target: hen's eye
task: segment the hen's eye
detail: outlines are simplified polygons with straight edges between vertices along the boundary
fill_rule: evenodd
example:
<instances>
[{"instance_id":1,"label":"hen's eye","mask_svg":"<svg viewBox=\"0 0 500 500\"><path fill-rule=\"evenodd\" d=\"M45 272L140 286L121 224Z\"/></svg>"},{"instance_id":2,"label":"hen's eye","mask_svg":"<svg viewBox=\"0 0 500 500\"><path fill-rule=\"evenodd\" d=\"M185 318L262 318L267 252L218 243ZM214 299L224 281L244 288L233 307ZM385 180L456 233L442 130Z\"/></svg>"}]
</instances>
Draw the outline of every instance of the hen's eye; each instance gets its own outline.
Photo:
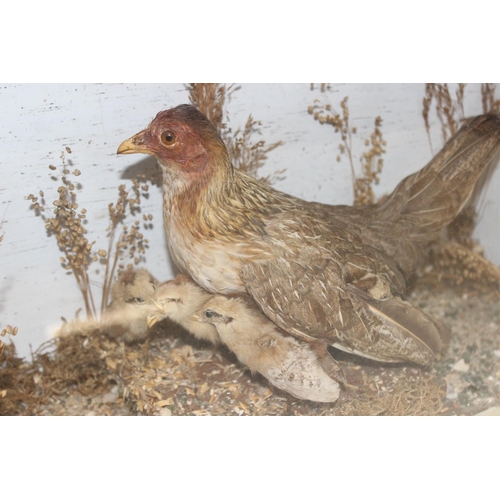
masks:
<instances>
[{"instance_id":1,"label":"hen's eye","mask_svg":"<svg viewBox=\"0 0 500 500\"><path fill-rule=\"evenodd\" d=\"M175 144L176 140L176 138L175 134L171 131L167 130L162 133L160 138L161 138L162 143L167 146L171 146Z\"/></svg>"},{"instance_id":2,"label":"hen's eye","mask_svg":"<svg viewBox=\"0 0 500 500\"><path fill-rule=\"evenodd\" d=\"M214 312L210 310L205 311L205 317L210 318L212 318L214 316Z\"/></svg>"}]
</instances>

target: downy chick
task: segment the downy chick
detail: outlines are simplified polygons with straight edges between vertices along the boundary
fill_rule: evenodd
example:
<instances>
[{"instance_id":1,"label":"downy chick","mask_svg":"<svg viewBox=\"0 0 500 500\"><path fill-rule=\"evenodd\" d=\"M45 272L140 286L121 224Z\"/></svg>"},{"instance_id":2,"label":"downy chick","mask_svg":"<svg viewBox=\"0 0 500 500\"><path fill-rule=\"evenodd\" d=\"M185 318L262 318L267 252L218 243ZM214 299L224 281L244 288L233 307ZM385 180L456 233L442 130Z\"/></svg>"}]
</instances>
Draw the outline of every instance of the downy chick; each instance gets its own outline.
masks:
<instances>
[{"instance_id":1,"label":"downy chick","mask_svg":"<svg viewBox=\"0 0 500 500\"><path fill-rule=\"evenodd\" d=\"M271 384L297 398L320 402L335 402L339 396L339 384L325 373L318 358L309 345L287 334L268 319L247 298L229 298L219 294L207 301L202 310L195 314L194 318L202 324L210 324L215 326L222 342L235 353L239 361L246 365L254 372L258 372L268 379ZM332 358L327 364L336 365Z\"/></svg>"},{"instance_id":2,"label":"downy chick","mask_svg":"<svg viewBox=\"0 0 500 500\"><path fill-rule=\"evenodd\" d=\"M150 312L147 322L150 328L159 321L168 318L181 326L186 330L197 338L211 342L214 344L220 343L220 339L214 326L207 323L201 323L193 319L193 314L201 309L203 306L213 295L207 292L197 285L188 277L188 276L180 274L173 280L167 281L159 285L155 298L156 308Z\"/></svg>"},{"instance_id":3,"label":"downy chick","mask_svg":"<svg viewBox=\"0 0 500 500\"><path fill-rule=\"evenodd\" d=\"M123 271L112 287L111 292L112 300L103 317L104 329L114 338L122 337L125 342L131 342L145 339L149 332L147 320L148 316L156 310L154 300L157 296L157 289L159 282L144 268L140 269Z\"/></svg>"}]
</instances>

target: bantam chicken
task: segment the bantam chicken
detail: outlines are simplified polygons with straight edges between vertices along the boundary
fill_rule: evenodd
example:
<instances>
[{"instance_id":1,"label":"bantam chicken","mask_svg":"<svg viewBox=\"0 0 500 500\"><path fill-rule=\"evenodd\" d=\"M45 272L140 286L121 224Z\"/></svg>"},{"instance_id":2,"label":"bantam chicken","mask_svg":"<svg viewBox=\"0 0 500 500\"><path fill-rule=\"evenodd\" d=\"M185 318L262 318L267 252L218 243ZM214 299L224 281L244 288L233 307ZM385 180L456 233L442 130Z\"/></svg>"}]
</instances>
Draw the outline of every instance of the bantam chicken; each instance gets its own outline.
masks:
<instances>
[{"instance_id":1,"label":"bantam chicken","mask_svg":"<svg viewBox=\"0 0 500 500\"><path fill-rule=\"evenodd\" d=\"M250 368L251 372L258 372L268 379L271 384L297 398L320 402L335 402L339 396L339 384L325 373L324 368L337 378L342 378L338 366L326 351L324 359L320 359L309 345L287 334L264 316L250 298L231 298L206 292L185 275L179 275L174 280L163 283L158 287L156 302L159 310L148 317L149 327L166 318L174 321L196 337L217 344L222 341L237 356L238 360Z\"/></svg>"},{"instance_id":2,"label":"bantam chicken","mask_svg":"<svg viewBox=\"0 0 500 500\"><path fill-rule=\"evenodd\" d=\"M157 289L159 282L145 269L137 269L135 270L126 270L120 273L118 279L113 285L111 291L112 300L102 319L103 327L110 336L122 339L127 342L143 340L149 335L147 320L148 316L156 310L154 300L157 296Z\"/></svg>"},{"instance_id":3,"label":"bantam chicken","mask_svg":"<svg viewBox=\"0 0 500 500\"><path fill-rule=\"evenodd\" d=\"M159 113L147 128L122 143L118 149L118 154L145 153L156 157L163 173L163 204L165 232L170 253L180 270L209 292L227 295L248 293L268 318L285 331L305 341L319 340L346 351L384 362L411 362L428 367L449 343L449 332L441 323L405 301L406 282L415 270L424 245L438 237L440 230L453 220L468 200L480 175L500 148L500 117L485 114L467 121L423 169L405 178L392 193L370 207L333 206L306 201L276 190L232 167L226 146L209 120L191 105L181 105Z\"/></svg>"}]
</instances>

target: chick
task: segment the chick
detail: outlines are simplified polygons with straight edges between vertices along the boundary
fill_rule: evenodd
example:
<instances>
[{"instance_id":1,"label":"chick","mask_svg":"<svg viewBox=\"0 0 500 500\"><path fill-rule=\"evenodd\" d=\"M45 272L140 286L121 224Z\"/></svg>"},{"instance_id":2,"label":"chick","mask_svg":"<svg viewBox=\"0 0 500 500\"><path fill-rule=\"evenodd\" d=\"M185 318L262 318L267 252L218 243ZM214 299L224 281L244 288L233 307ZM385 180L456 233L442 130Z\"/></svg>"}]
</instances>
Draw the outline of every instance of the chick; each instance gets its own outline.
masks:
<instances>
[{"instance_id":1,"label":"chick","mask_svg":"<svg viewBox=\"0 0 500 500\"><path fill-rule=\"evenodd\" d=\"M122 272L112 287L111 292L112 300L103 317L104 329L113 337L119 337L128 342L143 340L147 337L149 332L147 320L148 316L155 311L157 307L154 302L157 296L157 289L159 282L145 269L135 269Z\"/></svg>"},{"instance_id":2,"label":"chick","mask_svg":"<svg viewBox=\"0 0 500 500\"><path fill-rule=\"evenodd\" d=\"M206 340L215 344L220 344L220 339L215 327L211 324L207 323L201 323L193 318L193 314L201 309L203 306L213 295L207 292L194 283L188 276L180 274L173 280L164 282L158 287L155 299L157 307L152 311L147 319L148 326L151 327L159 321L168 318L180 325L189 332L199 339Z\"/></svg>"},{"instance_id":3,"label":"chick","mask_svg":"<svg viewBox=\"0 0 500 500\"><path fill-rule=\"evenodd\" d=\"M221 295L217 295L208 300L203 307L204 308L193 316L199 322L214 325L222 342L236 354L237 358L254 372L259 372L275 386L297 398L320 402L335 402L339 396L339 384L323 370L322 363L309 345L287 334L264 316L250 300L245 298L229 298ZM339 368L330 356L330 361L325 362L324 366Z\"/></svg>"}]
</instances>

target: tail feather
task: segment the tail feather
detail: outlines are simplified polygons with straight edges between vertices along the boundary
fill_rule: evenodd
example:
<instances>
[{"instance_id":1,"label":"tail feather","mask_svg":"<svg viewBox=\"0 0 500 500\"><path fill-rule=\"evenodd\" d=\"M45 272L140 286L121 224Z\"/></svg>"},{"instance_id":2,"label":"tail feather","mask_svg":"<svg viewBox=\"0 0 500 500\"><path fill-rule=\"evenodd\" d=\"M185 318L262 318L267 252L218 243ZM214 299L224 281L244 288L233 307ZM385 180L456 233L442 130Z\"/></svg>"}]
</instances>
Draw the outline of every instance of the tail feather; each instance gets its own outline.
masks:
<instances>
[{"instance_id":1,"label":"tail feather","mask_svg":"<svg viewBox=\"0 0 500 500\"><path fill-rule=\"evenodd\" d=\"M393 193L379 203L378 209L389 219L411 229L408 237L414 241L424 241L434 239L441 229L450 223L458 214L470 198L479 179L500 149L500 116L489 114L479 116L470 120L448 141L440 152L421 170L405 178L396 188Z\"/></svg>"}]
</instances>

